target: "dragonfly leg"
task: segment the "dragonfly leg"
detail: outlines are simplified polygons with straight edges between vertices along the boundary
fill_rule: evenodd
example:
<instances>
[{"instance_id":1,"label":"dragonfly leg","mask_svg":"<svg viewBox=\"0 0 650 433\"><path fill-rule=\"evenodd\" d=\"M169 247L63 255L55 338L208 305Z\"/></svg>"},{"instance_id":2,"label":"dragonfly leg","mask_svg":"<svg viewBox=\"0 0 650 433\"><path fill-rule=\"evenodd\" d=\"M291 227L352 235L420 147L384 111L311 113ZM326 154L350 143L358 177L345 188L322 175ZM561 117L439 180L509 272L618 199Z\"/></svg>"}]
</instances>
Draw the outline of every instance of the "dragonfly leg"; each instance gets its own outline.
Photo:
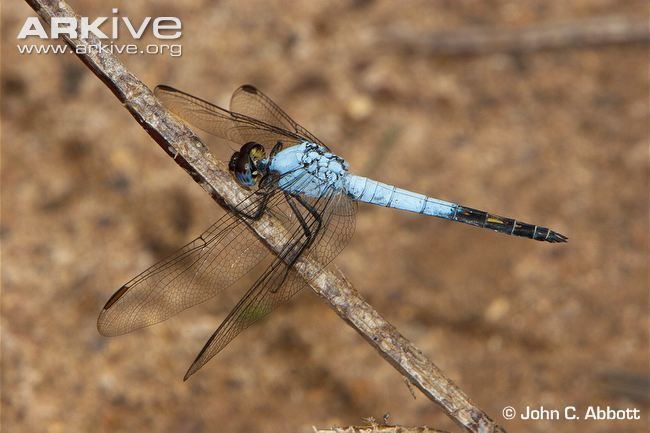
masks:
<instances>
[{"instance_id":1,"label":"dragonfly leg","mask_svg":"<svg viewBox=\"0 0 650 433\"><path fill-rule=\"evenodd\" d=\"M250 220L258 220L261 218L265 211L269 201L272 196L273 192L271 191L267 192L265 191L258 194L262 197L258 206L253 212L249 213L243 210L237 209L233 209L233 212L240 216Z\"/></svg>"},{"instance_id":2,"label":"dragonfly leg","mask_svg":"<svg viewBox=\"0 0 650 433\"><path fill-rule=\"evenodd\" d=\"M233 212L240 216L250 220L259 220L265 212L269 201L275 192L274 186L277 181L277 176L274 174L266 174L261 178L259 185L259 189L253 194L261 198L258 207L251 213L241 209L234 208Z\"/></svg>"},{"instance_id":3,"label":"dragonfly leg","mask_svg":"<svg viewBox=\"0 0 650 433\"><path fill-rule=\"evenodd\" d=\"M284 192L287 202L291 208L291 209L298 220L302 227L306 237L309 239L311 238L311 231L304 218L297 207L293 200L293 198L288 192Z\"/></svg>"},{"instance_id":4,"label":"dragonfly leg","mask_svg":"<svg viewBox=\"0 0 650 433\"><path fill-rule=\"evenodd\" d=\"M296 256L296 260L302 251L310 247L314 241L322 225L322 220L321 216L313 206L302 198L300 195L292 196L287 193L285 193L288 202L292 210L298 219L305 233L307 241ZM313 216L317 225L315 229L310 228L305 219L294 202L293 201L294 199Z\"/></svg>"},{"instance_id":5,"label":"dragonfly leg","mask_svg":"<svg viewBox=\"0 0 650 433\"><path fill-rule=\"evenodd\" d=\"M295 252L290 251L286 251L283 258L287 263L287 270L283 278L282 283L285 280L290 270L301 255L314 241L322 225L322 218L313 207L298 195L294 196L284 191L284 193L286 200L295 216L298 220L306 237L306 241L295 245L297 248ZM300 211L295 202L296 201L310 213L314 218L317 224L317 226L315 230L309 227L309 225ZM279 284L271 289L271 293L276 293L283 284Z\"/></svg>"},{"instance_id":6,"label":"dragonfly leg","mask_svg":"<svg viewBox=\"0 0 650 433\"><path fill-rule=\"evenodd\" d=\"M312 215L317 223L317 227L313 232L313 234L309 239L307 246L308 247L313 243L322 225L322 217L315 208L302 197L298 195L295 197L298 202Z\"/></svg>"},{"instance_id":7,"label":"dragonfly leg","mask_svg":"<svg viewBox=\"0 0 650 433\"><path fill-rule=\"evenodd\" d=\"M272 149L270 153L270 159L272 159L274 157L282 150L283 146L283 142L278 140Z\"/></svg>"}]
</instances>

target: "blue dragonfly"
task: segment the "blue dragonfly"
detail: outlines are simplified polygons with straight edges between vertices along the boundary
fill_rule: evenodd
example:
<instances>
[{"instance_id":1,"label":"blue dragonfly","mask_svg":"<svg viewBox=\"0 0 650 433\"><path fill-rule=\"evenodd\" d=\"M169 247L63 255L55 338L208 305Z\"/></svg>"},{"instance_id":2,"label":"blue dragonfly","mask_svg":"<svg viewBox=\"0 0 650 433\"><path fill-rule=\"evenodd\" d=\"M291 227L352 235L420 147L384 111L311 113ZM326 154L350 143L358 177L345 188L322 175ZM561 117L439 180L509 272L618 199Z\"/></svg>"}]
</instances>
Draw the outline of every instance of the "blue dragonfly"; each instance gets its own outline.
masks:
<instances>
[{"instance_id":1,"label":"blue dragonfly","mask_svg":"<svg viewBox=\"0 0 650 433\"><path fill-rule=\"evenodd\" d=\"M119 335L160 322L190 307L207 300L232 285L266 259L270 263L257 273L257 279L208 340L186 373L185 380L198 370L242 331L288 300L315 278L334 259L350 240L354 231L357 202L363 202L464 223L506 234L554 243L567 242L567 237L547 228L430 197L350 173L348 162L333 153L325 144L296 122L263 93L251 85L243 85L234 92L227 110L168 86L159 85L154 93L170 111L193 126L240 146L230 157L229 169L238 184L249 191L245 199L195 239L170 256L149 268L118 289L105 304L98 318L98 331L105 336ZM283 226L280 252L272 253L248 227L251 223L270 224L264 217L269 214ZM303 255L313 260L313 269L299 273L293 266Z\"/></svg>"}]
</instances>

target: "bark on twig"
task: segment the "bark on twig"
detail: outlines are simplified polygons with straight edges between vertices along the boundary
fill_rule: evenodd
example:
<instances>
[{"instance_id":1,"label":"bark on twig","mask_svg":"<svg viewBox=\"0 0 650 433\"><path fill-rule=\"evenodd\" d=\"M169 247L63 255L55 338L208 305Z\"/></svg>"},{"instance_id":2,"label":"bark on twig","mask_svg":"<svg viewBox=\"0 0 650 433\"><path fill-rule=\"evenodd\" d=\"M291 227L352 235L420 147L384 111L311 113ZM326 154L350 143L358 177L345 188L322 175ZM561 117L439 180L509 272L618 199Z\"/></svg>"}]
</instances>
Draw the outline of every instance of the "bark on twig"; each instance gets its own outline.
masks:
<instances>
[{"instance_id":1,"label":"bark on twig","mask_svg":"<svg viewBox=\"0 0 650 433\"><path fill-rule=\"evenodd\" d=\"M331 307L403 375L429 398L438 404L455 422L468 431L475 432L504 432L502 428L470 401L468 397L410 342L363 300L344 277L325 270L311 285L318 294L327 300ZM221 163L214 160L206 148L188 127L171 115L157 100L151 91L116 58L110 54L87 49L85 54L77 54L87 67L105 83L132 115L169 156L211 195L214 200L222 206L229 208L243 199L244 194ZM49 23L52 17L76 17L75 12L65 2L56 0L26 0L42 19ZM273 219L268 216L257 224L252 224L251 228L263 242L273 250L278 251L282 236L278 237L281 224L273 224ZM64 36L65 42L73 48L99 43L94 37L72 40ZM313 265L306 259L300 261L296 266L299 272Z\"/></svg>"},{"instance_id":2,"label":"bark on twig","mask_svg":"<svg viewBox=\"0 0 650 433\"><path fill-rule=\"evenodd\" d=\"M444 431L433 429L426 427L415 427L393 426L370 425L368 426L359 426L339 427L335 427L323 429L314 428L314 433L449 433Z\"/></svg>"},{"instance_id":3,"label":"bark on twig","mask_svg":"<svg viewBox=\"0 0 650 433\"><path fill-rule=\"evenodd\" d=\"M650 43L650 28L647 20L633 20L615 17L608 17L561 23L543 24L517 29L483 28L473 27L434 32L423 35L410 28L396 28L379 39L381 44L394 46L402 49L436 55L479 55L499 52L514 53L527 53L545 50L551 50L620 44L640 43L645 44Z\"/></svg>"}]
</instances>

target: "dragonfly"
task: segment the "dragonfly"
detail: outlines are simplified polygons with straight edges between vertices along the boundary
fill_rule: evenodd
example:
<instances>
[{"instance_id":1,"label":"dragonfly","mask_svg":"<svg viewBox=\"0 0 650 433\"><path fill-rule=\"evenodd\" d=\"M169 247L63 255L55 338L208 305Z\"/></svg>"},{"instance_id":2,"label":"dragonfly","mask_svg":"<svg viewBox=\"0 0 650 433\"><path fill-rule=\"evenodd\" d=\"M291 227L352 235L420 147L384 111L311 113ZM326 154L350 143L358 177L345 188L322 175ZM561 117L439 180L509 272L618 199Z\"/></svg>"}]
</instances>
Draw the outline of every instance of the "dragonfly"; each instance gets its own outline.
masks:
<instances>
[{"instance_id":1,"label":"dragonfly","mask_svg":"<svg viewBox=\"0 0 650 433\"><path fill-rule=\"evenodd\" d=\"M166 85L158 85L154 93L165 107L190 125L236 145L239 149L232 154L227 167L236 182L247 191L245 198L199 236L168 257L150 267L119 288L107 301L100 313L97 324L99 332L106 336L120 335L161 322L186 309L210 299L252 272L257 272L255 281L207 341L185 374L185 381L218 353L241 332L287 301L318 276L349 242L354 232L358 201L463 223L505 234L553 243L567 242L567 237L548 228L416 193L351 173L347 162L306 129L295 121L267 96L252 85L243 85L233 93L228 110ZM274 225L266 215L279 222L282 229L278 247L272 252L250 229L251 224ZM303 257L315 265L299 272L294 265ZM267 264L260 270L254 271L260 263Z\"/></svg>"}]
</instances>

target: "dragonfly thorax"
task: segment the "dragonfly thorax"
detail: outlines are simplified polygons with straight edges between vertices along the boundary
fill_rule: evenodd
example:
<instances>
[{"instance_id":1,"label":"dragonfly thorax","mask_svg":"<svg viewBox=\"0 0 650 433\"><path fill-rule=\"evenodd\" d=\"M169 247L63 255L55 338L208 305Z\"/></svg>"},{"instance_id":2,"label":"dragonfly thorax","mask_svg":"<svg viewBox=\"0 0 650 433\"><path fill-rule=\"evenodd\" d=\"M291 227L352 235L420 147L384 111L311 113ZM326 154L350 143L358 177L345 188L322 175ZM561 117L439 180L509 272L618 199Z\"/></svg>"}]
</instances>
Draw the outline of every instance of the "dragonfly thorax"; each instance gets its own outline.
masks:
<instances>
[{"instance_id":1,"label":"dragonfly thorax","mask_svg":"<svg viewBox=\"0 0 650 433\"><path fill-rule=\"evenodd\" d=\"M348 174L349 165L344 159L330 152L323 146L309 142L305 142L283 150L273 157L269 166L270 170L280 175L280 187L288 192L301 193L314 197L319 197L326 189L333 188L339 189L343 187L345 178Z\"/></svg>"}]
</instances>

